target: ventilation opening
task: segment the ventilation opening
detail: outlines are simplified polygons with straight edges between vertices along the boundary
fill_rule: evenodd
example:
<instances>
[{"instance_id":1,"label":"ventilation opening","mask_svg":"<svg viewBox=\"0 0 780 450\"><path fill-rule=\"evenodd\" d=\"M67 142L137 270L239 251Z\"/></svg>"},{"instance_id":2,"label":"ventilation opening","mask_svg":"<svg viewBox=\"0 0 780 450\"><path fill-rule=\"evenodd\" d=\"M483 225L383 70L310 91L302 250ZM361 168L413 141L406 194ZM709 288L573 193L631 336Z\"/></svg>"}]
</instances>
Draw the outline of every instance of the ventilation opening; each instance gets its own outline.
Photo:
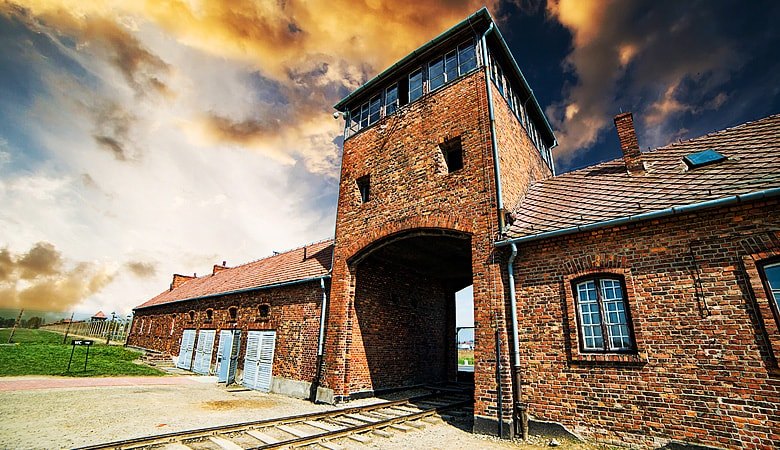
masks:
<instances>
[{"instance_id":1,"label":"ventilation opening","mask_svg":"<svg viewBox=\"0 0 780 450\"><path fill-rule=\"evenodd\" d=\"M362 203L367 203L370 199L370 176L366 175L357 179L356 182Z\"/></svg>"},{"instance_id":2,"label":"ventilation opening","mask_svg":"<svg viewBox=\"0 0 780 450\"><path fill-rule=\"evenodd\" d=\"M261 320L265 320L269 318L270 316L270 305L268 304L263 304L258 306L258 319Z\"/></svg>"},{"instance_id":3,"label":"ventilation opening","mask_svg":"<svg viewBox=\"0 0 780 450\"><path fill-rule=\"evenodd\" d=\"M440 148L447 166L448 173L451 173L460 170L464 167L463 158L463 152L461 138L457 137L446 141L440 145Z\"/></svg>"},{"instance_id":4,"label":"ventilation opening","mask_svg":"<svg viewBox=\"0 0 780 450\"><path fill-rule=\"evenodd\" d=\"M703 151L684 156L683 159L689 170L692 169L720 162L727 158L713 149L708 149Z\"/></svg>"}]
</instances>

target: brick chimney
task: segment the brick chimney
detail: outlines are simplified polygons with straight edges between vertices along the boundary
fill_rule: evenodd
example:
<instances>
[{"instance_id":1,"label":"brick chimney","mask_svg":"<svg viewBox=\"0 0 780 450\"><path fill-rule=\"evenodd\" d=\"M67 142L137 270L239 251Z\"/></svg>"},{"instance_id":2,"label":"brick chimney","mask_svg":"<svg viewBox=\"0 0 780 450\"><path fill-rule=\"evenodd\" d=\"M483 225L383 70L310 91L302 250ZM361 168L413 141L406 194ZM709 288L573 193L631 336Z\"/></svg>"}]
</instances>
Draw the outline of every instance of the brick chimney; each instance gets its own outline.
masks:
<instances>
[{"instance_id":1,"label":"brick chimney","mask_svg":"<svg viewBox=\"0 0 780 450\"><path fill-rule=\"evenodd\" d=\"M214 275L219 272L227 269L226 265L226 261L223 261L221 266L219 265L214 265L213 267L213 271L212 275Z\"/></svg>"},{"instance_id":2,"label":"brick chimney","mask_svg":"<svg viewBox=\"0 0 780 450\"><path fill-rule=\"evenodd\" d=\"M173 279L170 288L171 291L175 289L187 281L196 278L196 276L186 276L178 274L173 274Z\"/></svg>"},{"instance_id":3,"label":"brick chimney","mask_svg":"<svg viewBox=\"0 0 780 450\"><path fill-rule=\"evenodd\" d=\"M633 122L633 117L631 112L626 112L615 116L614 121L619 139L625 165L626 169L629 174L640 174L644 173L644 167L641 153Z\"/></svg>"}]
</instances>

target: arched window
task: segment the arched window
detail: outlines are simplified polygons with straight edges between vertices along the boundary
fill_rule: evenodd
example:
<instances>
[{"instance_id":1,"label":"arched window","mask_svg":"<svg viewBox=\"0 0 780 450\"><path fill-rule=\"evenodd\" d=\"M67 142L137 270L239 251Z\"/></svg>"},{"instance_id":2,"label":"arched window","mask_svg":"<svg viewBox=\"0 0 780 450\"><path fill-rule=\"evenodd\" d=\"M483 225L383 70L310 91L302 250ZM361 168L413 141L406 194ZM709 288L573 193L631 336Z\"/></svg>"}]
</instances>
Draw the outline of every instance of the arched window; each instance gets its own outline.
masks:
<instances>
[{"instance_id":1,"label":"arched window","mask_svg":"<svg viewBox=\"0 0 780 450\"><path fill-rule=\"evenodd\" d=\"M238 308L234 306L228 309L230 321L235 321L237 320L237 316Z\"/></svg>"},{"instance_id":2,"label":"arched window","mask_svg":"<svg viewBox=\"0 0 780 450\"><path fill-rule=\"evenodd\" d=\"M214 313L212 309L207 309L206 312L206 317L205 322L208 323L212 322Z\"/></svg>"},{"instance_id":3,"label":"arched window","mask_svg":"<svg viewBox=\"0 0 780 450\"><path fill-rule=\"evenodd\" d=\"M581 350L585 352L630 352L636 349L624 283L622 276L610 274L601 274L575 280L573 285Z\"/></svg>"},{"instance_id":4,"label":"arched window","mask_svg":"<svg viewBox=\"0 0 780 450\"><path fill-rule=\"evenodd\" d=\"M195 312L194 310L190 310L188 313L189 319L190 321L194 321L195 319Z\"/></svg>"}]
</instances>

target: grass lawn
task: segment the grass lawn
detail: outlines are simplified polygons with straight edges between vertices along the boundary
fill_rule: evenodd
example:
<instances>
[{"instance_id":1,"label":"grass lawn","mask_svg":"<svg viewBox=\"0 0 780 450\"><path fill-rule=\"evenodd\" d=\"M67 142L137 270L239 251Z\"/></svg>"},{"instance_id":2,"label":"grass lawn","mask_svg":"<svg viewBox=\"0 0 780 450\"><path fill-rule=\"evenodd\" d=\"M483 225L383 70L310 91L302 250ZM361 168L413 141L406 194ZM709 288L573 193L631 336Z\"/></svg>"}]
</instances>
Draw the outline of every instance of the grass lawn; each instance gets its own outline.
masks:
<instances>
[{"instance_id":1,"label":"grass lawn","mask_svg":"<svg viewBox=\"0 0 780 450\"><path fill-rule=\"evenodd\" d=\"M121 376L164 375L163 371L133 362L140 357L141 353L116 346L107 346L95 339L89 351L89 359L86 371L83 371L87 346L76 346L70 372L67 371L72 348L70 336L66 345L62 343L63 335L53 332L40 330L17 329L13 337L14 345L6 345L11 329L0 329L0 376L39 375L51 375L87 377L96 376Z\"/></svg>"},{"instance_id":2,"label":"grass lawn","mask_svg":"<svg viewBox=\"0 0 780 450\"><path fill-rule=\"evenodd\" d=\"M463 365L465 364L474 365L474 350L458 350L458 364Z\"/></svg>"}]
</instances>

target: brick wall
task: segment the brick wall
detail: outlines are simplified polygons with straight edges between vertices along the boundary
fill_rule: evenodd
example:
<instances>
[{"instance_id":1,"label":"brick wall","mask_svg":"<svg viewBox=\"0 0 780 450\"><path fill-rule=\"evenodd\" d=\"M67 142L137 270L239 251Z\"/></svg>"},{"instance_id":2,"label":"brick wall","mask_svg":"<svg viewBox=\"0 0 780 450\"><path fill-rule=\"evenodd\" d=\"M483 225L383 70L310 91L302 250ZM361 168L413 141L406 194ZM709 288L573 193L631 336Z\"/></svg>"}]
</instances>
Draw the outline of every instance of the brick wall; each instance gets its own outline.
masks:
<instances>
[{"instance_id":1,"label":"brick wall","mask_svg":"<svg viewBox=\"0 0 780 450\"><path fill-rule=\"evenodd\" d=\"M778 328L767 302L754 262L780 254L778 203L774 201L739 206L551 239L521 245L515 265L517 285L524 396L534 417L560 422L584 434L603 440L614 440L648 446L672 439L730 448L773 448L780 440L780 375L776 368ZM638 352L626 355L598 355L581 353L571 280L588 273L609 273L624 277ZM696 279L701 283L697 294Z\"/></svg>"},{"instance_id":2,"label":"brick wall","mask_svg":"<svg viewBox=\"0 0 780 450\"><path fill-rule=\"evenodd\" d=\"M137 310L128 340L129 345L165 352L174 356L178 355L183 329L215 329L217 334L212 357L212 371L215 367L219 333L223 329L238 329L242 330L239 360L239 370L243 370L243 360L245 353L247 332L253 330L275 330L277 334L273 368L273 376L308 382L313 380L316 368L316 357L322 293L318 280L303 284L175 303ZM262 320L258 313L258 307L264 304L270 305L270 317ZM235 322L231 320L229 310L232 306L238 308ZM207 322L206 309L213 309L212 322ZM189 311L194 311L194 320L189 319ZM174 321L172 334L170 320Z\"/></svg>"},{"instance_id":3,"label":"brick wall","mask_svg":"<svg viewBox=\"0 0 780 450\"><path fill-rule=\"evenodd\" d=\"M350 354L349 373L350 392L368 391L427 383L443 382L455 379L457 353L455 347L454 292L448 292L442 282L434 278L423 276L398 265L369 260L358 265Z\"/></svg>"}]
</instances>

